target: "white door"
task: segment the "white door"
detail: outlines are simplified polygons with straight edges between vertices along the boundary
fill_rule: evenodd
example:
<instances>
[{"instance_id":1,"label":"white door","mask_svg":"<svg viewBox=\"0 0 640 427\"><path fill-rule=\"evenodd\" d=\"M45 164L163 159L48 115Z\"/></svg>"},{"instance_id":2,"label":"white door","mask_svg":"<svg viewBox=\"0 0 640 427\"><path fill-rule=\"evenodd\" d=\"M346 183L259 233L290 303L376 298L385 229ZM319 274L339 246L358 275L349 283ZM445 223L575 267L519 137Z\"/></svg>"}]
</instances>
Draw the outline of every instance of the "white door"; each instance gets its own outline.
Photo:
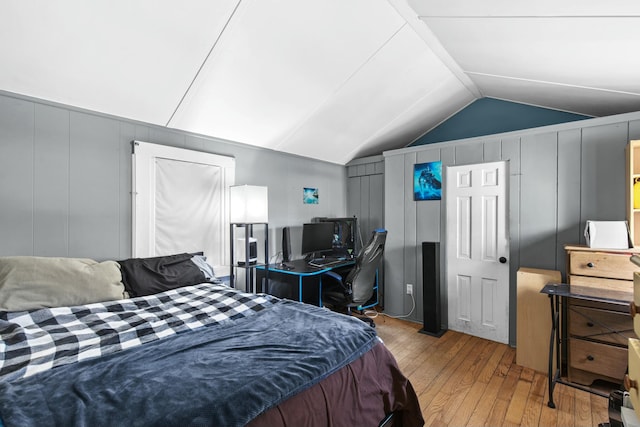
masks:
<instances>
[{"instance_id":1,"label":"white door","mask_svg":"<svg viewBox=\"0 0 640 427\"><path fill-rule=\"evenodd\" d=\"M447 167L446 172L445 188L446 206L446 256L448 303L448 329L507 344L509 333L509 247L507 227L507 166L505 161L481 164Z\"/></svg>"}]
</instances>

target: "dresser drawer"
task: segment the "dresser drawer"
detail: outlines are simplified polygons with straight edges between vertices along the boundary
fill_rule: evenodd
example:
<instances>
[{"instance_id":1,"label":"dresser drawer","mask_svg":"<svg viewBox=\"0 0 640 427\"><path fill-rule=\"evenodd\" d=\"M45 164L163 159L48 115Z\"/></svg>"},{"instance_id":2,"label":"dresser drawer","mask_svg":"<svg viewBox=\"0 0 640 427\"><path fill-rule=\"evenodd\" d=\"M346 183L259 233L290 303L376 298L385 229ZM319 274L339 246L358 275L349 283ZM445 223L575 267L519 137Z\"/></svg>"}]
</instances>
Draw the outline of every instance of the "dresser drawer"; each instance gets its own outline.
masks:
<instances>
[{"instance_id":1,"label":"dresser drawer","mask_svg":"<svg viewBox=\"0 0 640 427\"><path fill-rule=\"evenodd\" d=\"M633 302L637 311L640 306L640 273L634 273L634 280L633 285L634 289L633 294ZM636 314L633 319L634 325L634 329L637 336L640 337L640 314Z\"/></svg>"},{"instance_id":2,"label":"dresser drawer","mask_svg":"<svg viewBox=\"0 0 640 427\"><path fill-rule=\"evenodd\" d=\"M569 277L569 283L573 285L592 287L629 293L629 299L633 290L633 283L627 280L603 278L599 277L572 275L567 276ZM626 311L628 311L627 307Z\"/></svg>"},{"instance_id":3,"label":"dresser drawer","mask_svg":"<svg viewBox=\"0 0 640 427\"><path fill-rule=\"evenodd\" d=\"M572 275L577 275L627 280L633 280L633 273L638 268L630 260L630 255L627 253L615 253L591 251L573 251L569 253L569 273Z\"/></svg>"},{"instance_id":4,"label":"dresser drawer","mask_svg":"<svg viewBox=\"0 0 640 427\"><path fill-rule=\"evenodd\" d=\"M569 360L570 368L574 368L622 381L624 377L627 367L627 349L610 345L587 341L579 339L571 339L569 342Z\"/></svg>"},{"instance_id":5,"label":"dresser drawer","mask_svg":"<svg viewBox=\"0 0 640 427\"><path fill-rule=\"evenodd\" d=\"M627 387L629 394L637 415L640 416L640 389L639 391L640 383L640 341L637 339L629 339L628 364L629 371L628 375L630 380L635 382L635 387ZM629 384L624 385L628 386Z\"/></svg>"},{"instance_id":6,"label":"dresser drawer","mask_svg":"<svg viewBox=\"0 0 640 427\"><path fill-rule=\"evenodd\" d=\"M628 338L634 337L633 322L628 313L624 313L613 311L575 305L571 304L569 314L569 334L575 337L588 338L594 340L626 346Z\"/></svg>"}]
</instances>

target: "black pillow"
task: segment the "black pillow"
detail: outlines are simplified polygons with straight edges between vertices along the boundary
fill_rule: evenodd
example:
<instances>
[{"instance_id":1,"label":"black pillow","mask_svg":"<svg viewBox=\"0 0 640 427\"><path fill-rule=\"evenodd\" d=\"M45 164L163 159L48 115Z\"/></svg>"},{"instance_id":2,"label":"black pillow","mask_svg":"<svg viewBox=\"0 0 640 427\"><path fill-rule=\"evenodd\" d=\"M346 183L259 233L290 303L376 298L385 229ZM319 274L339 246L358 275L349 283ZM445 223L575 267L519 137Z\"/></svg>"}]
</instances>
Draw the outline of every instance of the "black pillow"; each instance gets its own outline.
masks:
<instances>
[{"instance_id":1,"label":"black pillow","mask_svg":"<svg viewBox=\"0 0 640 427\"><path fill-rule=\"evenodd\" d=\"M149 258L132 258L118 262L121 268L123 282L126 290L132 297L149 295L177 288L206 282L205 276L197 265L191 261L193 254L183 253L172 255Z\"/></svg>"}]
</instances>

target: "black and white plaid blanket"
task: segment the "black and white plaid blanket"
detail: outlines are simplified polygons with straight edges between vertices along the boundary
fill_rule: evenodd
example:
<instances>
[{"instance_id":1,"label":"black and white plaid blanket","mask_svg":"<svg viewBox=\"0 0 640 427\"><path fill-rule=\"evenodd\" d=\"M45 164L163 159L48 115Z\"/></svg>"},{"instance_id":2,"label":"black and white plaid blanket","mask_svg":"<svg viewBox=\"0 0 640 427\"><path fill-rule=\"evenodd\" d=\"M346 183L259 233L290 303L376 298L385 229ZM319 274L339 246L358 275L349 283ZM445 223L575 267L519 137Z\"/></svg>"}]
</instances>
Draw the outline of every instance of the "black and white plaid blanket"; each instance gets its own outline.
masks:
<instances>
[{"instance_id":1,"label":"black and white plaid blanket","mask_svg":"<svg viewBox=\"0 0 640 427\"><path fill-rule=\"evenodd\" d=\"M247 317L272 305L272 296L247 294L223 285L206 283L198 285L180 288L149 296L70 307L64 307L18 312L0 312L0 381L8 381L29 376L59 366L112 353L183 332L241 317Z\"/></svg>"}]
</instances>

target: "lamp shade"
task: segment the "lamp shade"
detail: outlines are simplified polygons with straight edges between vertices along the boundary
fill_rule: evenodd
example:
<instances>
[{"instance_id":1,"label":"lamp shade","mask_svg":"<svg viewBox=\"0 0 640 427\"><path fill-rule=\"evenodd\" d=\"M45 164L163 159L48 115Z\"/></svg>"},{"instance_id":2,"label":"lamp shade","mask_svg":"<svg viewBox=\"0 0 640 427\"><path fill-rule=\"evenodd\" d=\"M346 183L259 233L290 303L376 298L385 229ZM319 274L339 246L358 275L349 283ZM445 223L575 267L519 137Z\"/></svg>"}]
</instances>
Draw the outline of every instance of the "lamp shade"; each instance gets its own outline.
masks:
<instances>
[{"instance_id":1,"label":"lamp shade","mask_svg":"<svg viewBox=\"0 0 640 427\"><path fill-rule=\"evenodd\" d=\"M230 186L230 222L242 224L257 223L268 223L268 187L262 186L242 185Z\"/></svg>"}]
</instances>

